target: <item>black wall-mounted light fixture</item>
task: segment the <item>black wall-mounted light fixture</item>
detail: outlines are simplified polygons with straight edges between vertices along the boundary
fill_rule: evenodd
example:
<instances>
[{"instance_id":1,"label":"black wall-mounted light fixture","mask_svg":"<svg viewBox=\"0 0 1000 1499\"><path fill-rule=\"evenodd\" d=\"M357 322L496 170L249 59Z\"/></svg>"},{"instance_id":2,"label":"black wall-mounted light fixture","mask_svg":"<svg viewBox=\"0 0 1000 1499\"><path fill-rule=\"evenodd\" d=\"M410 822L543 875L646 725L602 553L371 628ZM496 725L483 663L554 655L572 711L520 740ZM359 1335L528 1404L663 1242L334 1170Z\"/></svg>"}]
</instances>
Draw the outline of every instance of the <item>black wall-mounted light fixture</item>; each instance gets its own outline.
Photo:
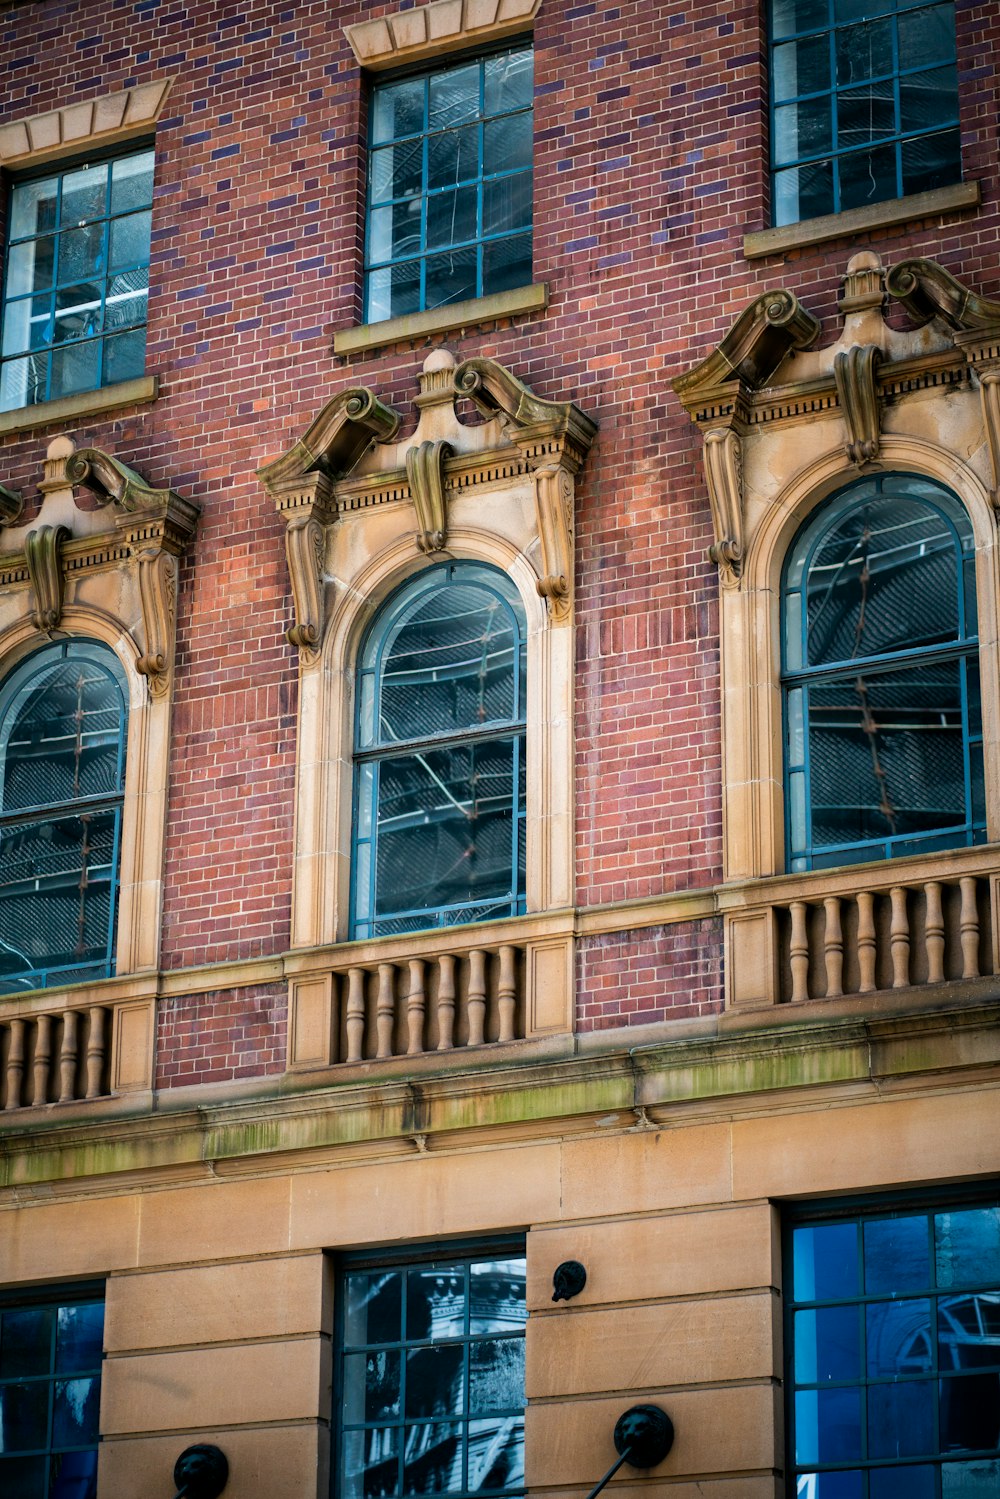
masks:
<instances>
[{"instance_id":1,"label":"black wall-mounted light fixture","mask_svg":"<svg viewBox=\"0 0 1000 1499\"><path fill-rule=\"evenodd\" d=\"M587 1279L586 1269L579 1261L569 1260L558 1265L553 1275L553 1290L552 1301L568 1300L577 1295L584 1289Z\"/></svg>"},{"instance_id":2,"label":"black wall-mounted light fixture","mask_svg":"<svg viewBox=\"0 0 1000 1499\"><path fill-rule=\"evenodd\" d=\"M216 1446L209 1444L199 1444L187 1448L178 1458L174 1468L173 1478L178 1491L174 1499L217 1499L225 1487L229 1477L229 1465L224 1453Z\"/></svg>"},{"instance_id":3,"label":"black wall-mounted light fixture","mask_svg":"<svg viewBox=\"0 0 1000 1499\"><path fill-rule=\"evenodd\" d=\"M594 1499L626 1462L637 1468L650 1468L662 1461L670 1451L674 1438L674 1428L669 1416L659 1407L647 1404L633 1406L621 1414L614 1428L613 1438L616 1449L620 1455L617 1460L590 1492L586 1499Z\"/></svg>"}]
</instances>

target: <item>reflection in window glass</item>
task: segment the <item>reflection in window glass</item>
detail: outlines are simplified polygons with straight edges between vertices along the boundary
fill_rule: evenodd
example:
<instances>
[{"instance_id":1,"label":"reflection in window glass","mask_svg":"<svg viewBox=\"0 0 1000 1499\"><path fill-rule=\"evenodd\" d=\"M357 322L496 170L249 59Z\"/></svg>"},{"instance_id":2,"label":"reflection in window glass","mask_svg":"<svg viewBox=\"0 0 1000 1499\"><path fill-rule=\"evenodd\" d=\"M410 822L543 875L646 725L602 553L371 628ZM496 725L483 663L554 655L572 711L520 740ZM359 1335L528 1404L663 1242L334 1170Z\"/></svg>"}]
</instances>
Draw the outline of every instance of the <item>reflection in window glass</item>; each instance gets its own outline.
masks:
<instances>
[{"instance_id":1,"label":"reflection in window glass","mask_svg":"<svg viewBox=\"0 0 1000 1499\"><path fill-rule=\"evenodd\" d=\"M367 937L519 914L524 908L525 722L525 621L520 599L506 574L480 564L451 564L426 570L392 597L377 618L362 649L357 697L353 936Z\"/></svg>"},{"instance_id":2,"label":"reflection in window glass","mask_svg":"<svg viewBox=\"0 0 1000 1499\"><path fill-rule=\"evenodd\" d=\"M798 1499L959 1499L993 1492L1000 1469L1000 1205L996 1201L944 1211L903 1209L842 1216L822 1223L797 1214L790 1228L787 1326L790 1337L790 1415ZM832 1275L829 1267L835 1245L852 1265L851 1274Z\"/></svg>"},{"instance_id":3,"label":"reflection in window glass","mask_svg":"<svg viewBox=\"0 0 1000 1499\"><path fill-rule=\"evenodd\" d=\"M345 1318L341 1370L341 1489L347 1499L388 1499L411 1494L520 1494L524 1479L524 1378L525 1262L522 1254L500 1258L435 1260L399 1271L348 1270L344 1277ZM392 1328L394 1346L386 1346L383 1337ZM490 1328L489 1338L476 1335Z\"/></svg>"},{"instance_id":4,"label":"reflection in window glass","mask_svg":"<svg viewBox=\"0 0 1000 1499\"><path fill-rule=\"evenodd\" d=\"M102 646L76 641L50 647L29 657L0 688L0 994L107 976L113 971L116 894L125 762L126 701L124 676L116 657Z\"/></svg>"},{"instance_id":5,"label":"reflection in window glass","mask_svg":"<svg viewBox=\"0 0 1000 1499\"><path fill-rule=\"evenodd\" d=\"M144 372L154 154L149 150L99 164L81 167L37 181L16 184L10 189L0 356L0 411L15 409L140 376ZM124 327L133 330L125 339L117 332Z\"/></svg>"},{"instance_id":6,"label":"reflection in window glass","mask_svg":"<svg viewBox=\"0 0 1000 1499\"><path fill-rule=\"evenodd\" d=\"M372 95L366 250L366 320L374 322L528 284L531 278L533 53L522 45L479 60L441 68L422 77L376 85Z\"/></svg>"},{"instance_id":7,"label":"reflection in window glass","mask_svg":"<svg viewBox=\"0 0 1000 1499\"><path fill-rule=\"evenodd\" d=\"M911 0L867 0L864 5L845 5L839 0L770 0L773 202L774 223L781 225L948 185L961 179L957 69L955 62L955 8L952 0L915 6Z\"/></svg>"},{"instance_id":8,"label":"reflection in window glass","mask_svg":"<svg viewBox=\"0 0 1000 1499\"><path fill-rule=\"evenodd\" d=\"M28 1306L0 1302L0 1494L21 1499L96 1499L97 1451L104 1306L102 1300L52 1296ZM61 1372L72 1369L72 1377L60 1377Z\"/></svg>"},{"instance_id":9,"label":"reflection in window glass","mask_svg":"<svg viewBox=\"0 0 1000 1499\"><path fill-rule=\"evenodd\" d=\"M981 714L971 525L965 511L943 486L913 475L886 475L858 481L819 509L798 535L787 558L783 590L783 663L789 868L794 871L963 846L985 840Z\"/></svg>"}]
</instances>

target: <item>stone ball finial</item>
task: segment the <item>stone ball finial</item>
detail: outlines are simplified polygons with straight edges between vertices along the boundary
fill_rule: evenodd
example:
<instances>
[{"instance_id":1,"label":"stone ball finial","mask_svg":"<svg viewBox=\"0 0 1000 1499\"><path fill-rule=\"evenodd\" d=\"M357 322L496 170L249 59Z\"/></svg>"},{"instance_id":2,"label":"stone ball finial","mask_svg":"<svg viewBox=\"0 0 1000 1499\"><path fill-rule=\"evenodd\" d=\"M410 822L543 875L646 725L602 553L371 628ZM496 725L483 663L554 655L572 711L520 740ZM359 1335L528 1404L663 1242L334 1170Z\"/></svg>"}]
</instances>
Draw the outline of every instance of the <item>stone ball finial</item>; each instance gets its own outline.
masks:
<instances>
[{"instance_id":1,"label":"stone ball finial","mask_svg":"<svg viewBox=\"0 0 1000 1499\"><path fill-rule=\"evenodd\" d=\"M75 444L72 439L64 435L59 435L52 440L47 448L46 461L58 461L67 459L72 456L75 451Z\"/></svg>"},{"instance_id":2,"label":"stone ball finial","mask_svg":"<svg viewBox=\"0 0 1000 1499\"><path fill-rule=\"evenodd\" d=\"M449 349L441 347L433 349L424 360L422 368L424 373L433 373L439 371L452 369L456 367L456 358Z\"/></svg>"},{"instance_id":3,"label":"stone ball finial","mask_svg":"<svg viewBox=\"0 0 1000 1499\"><path fill-rule=\"evenodd\" d=\"M879 271L883 268L881 259L878 254L870 250L864 250L853 255L847 264L847 274L855 274L860 272Z\"/></svg>"}]
</instances>

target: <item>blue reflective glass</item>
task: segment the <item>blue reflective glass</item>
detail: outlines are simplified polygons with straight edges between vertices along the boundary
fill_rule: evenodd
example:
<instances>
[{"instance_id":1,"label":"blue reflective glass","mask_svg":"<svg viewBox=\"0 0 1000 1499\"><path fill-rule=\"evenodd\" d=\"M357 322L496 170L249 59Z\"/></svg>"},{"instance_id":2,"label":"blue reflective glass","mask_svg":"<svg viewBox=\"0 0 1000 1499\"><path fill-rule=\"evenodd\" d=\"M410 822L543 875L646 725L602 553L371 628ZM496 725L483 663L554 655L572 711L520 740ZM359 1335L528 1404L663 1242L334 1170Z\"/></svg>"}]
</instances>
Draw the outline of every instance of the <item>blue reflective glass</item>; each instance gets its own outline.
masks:
<instances>
[{"instance_id":1,"label":"blue reflective glass","mask_svg":"<svg viewBox=\"0 0 1000 1499\"><path fill-rule=\"evenodd\" d=\"M877 1219L866 1222L863 1229L865 1290L870 1294L889 1292L896 1293L925 1287L930 1283L929 1268L930 1247L926 1214L912 1216Z\"/></svg>"},{"instance_id":2,"label":"blue reflective glass","mask_svg":"<svg viewBox=\"0 0 1000 1499\"><path fill-rule=\"evenodd\" d=\"M797 1302L840 1299L856 1295L858 1290L858 1235L856 1223L796 1227L793 1237L794 1294Z\"/></svg>"}]
</instances>

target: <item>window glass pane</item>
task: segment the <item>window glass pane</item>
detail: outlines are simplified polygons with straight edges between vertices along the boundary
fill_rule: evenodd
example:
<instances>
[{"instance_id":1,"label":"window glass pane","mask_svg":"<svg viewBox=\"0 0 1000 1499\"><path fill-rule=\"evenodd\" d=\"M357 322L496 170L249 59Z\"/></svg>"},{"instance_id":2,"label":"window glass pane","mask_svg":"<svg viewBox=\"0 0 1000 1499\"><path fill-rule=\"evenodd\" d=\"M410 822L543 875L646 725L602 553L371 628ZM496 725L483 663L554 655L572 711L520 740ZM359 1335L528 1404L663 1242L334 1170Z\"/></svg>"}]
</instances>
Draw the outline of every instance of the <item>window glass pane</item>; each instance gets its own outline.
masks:
<instances>
[{"instance_id":1,"label":"window glass pane","mask_svg":"<svg viewBox=\"0 0 1000 1499\"><path fill-rule=\"evenodd\" d=\"M147 266L149 259L151 220L151 213L147 211L129 215L111 222L110 268L114 270L135 265Z\"/></svg>"},{"instance_id":2,"label":"window glass pane","mask_svg":"<svg viewBox=\"0 0 1000 1499\"><path fill-rule=\"evenodd\" d=\"M62 343L85 337L89 338L100 332L103 283L84 283L59 290L56 295L56 310L53 325L53 342Z\"/></svg>"},{"instance_id":3,"label":"window glass pane","mask_svg":"<svg viewBox=\"0 0 1000 1499\"><path fill-rule=\"evenodd\" d=\"M477 272L478 252L474 245L429 257L426 263L425 282L425 307L429 309L454 303L475 297L479 290Z\"/></svg>"},{"instance_id":4,"label":"window glass pane","mask_svg":"<svg viewBox=\"0 0 1000 1499\"><path fill-rule=\"evenodd\" d=\"M860 1374L860 1323L857 1306L852 1304L840 1307L801 1310L795 1313L794 1326L795 1374L797 1382L804 1384L856 1380Z\"/></svg>"},{"instance_id":5,"label":"window glass pane","mask_svg":"<svg viewBox=\"0 0 1000 1499\"><path fill-rule=\"evenodd\" d=\"M945 1463L942 1468L942 1499L993 1499L1000 1490L1000 1460L980 1460L964 1462Z\"/></svg>"},{"instance_id":6,"label":"window glass pane","mask_svg":"<svg viewBox=\"0 0 1000 1499\"><path fill-rule=\"evenodd\" d=\"M390 1427L365 1429L345 1433L343 1472L344 1491L354 1499L379 1499L398 1492L400 1428Z\"/></svg>"},{"instance_id":7,"label":"window glass pane","mask_svg":"<svg viewBox=\"0 0 1000 1499\"><path fill-rule=\"evenodd\" d=\"M378 144L421 131L424 127L425 84L424 79L410 79L391 85L378 87L374 90L372 120L372 144Z\"/></svg>"},{"instance_id":8,"label":"window glass pane","mask_svg":"<svg viewBox=\"0 0 1000 1499\"><path fill-rule=\"evenodd\" d=\"M347 1355L344 1361L344 1420L350 1423L383 1423L399 1416L401 1412L401 1354L396 1350L374 1349L367 1352Z\"/></svg>"},{"instance_id":9,"label":"window glass pane","mask_svg":"<svg viewBox=\"0 0 1000 1499\"><path fill-rule=\"evenodd\" d=\"M936 1499L935 1469L931 1466L904 1466L900 1467L874 1468L869 1475L869 1499Z\"/></svg>"},{"instance_id":10,"label":"window glass pane","mask_svg":"<svg viewBox=\"0 0 1000 1499\"><path fill-rule=\"evenodd\" d=\"M98 1429L100 1381L96 1377L55 1381L53 1419L53 1444L58 1447L80 1446L97 1441Z\"/></svg>"},{"instance_id":11,"label":"window glass pane","mask_svg":"<svg viewBox=\"0 0 1000 1499\"><path fill-rule=\"evenodd\" d=\"M32 677L16 698L3 721L0 737L3 754L2 811L6 812L115 793L121 789L120 761L123 714L122 693L109 672L90 660L69 659Z\"/></svg>"},{"instance_id":12,"label":"window glass pane","mask_svg":"<svg viewBox=\"0 0 1000 1499\"><path fill-rule=\"evenodd\" d=\"M933 1421L933 1381L905 1381L900 1383L872 1385L868 1391L868 1454L875 1458L893 1458L919 1456L934 1452Z\"/></svg>"},{"instance_id":13,"label":"window glass pane","mask_svg":"<svg viewBox=\"0 0 1000 1499\"><path fill-rule=\"evenodd\" d=\"M891 70L892 48L892 22L886 17L837 30L835 39L837 84L847 86Z\"/></svg>"},{"instance_id":14,"label":"window glass pane","mask_svg":"<svg viewBox=\"0 0 1000 1499\"><path fill-rule=\"evenodd\" d=\"M796 1461L801 1464L848 1462L861 1458L861 1391L855 1388L833 1388L826 1390L799 1390L795 1396Z\"/></svg>"},{"instance_id":15,"label":"window glass pane","mask_svg":"<svg viewBox=\"0 0 1000 1499\"><path fill-rule=\"evenodd\" d=\"M459 1343L419 1348L406 1354L406 1391L405 1416L416 1418L464 1414L464 1344ZM447 1332L441 1331L435 1336L446 1336ZM463 1330L460 1325L456 1330L460 1335Z\"/></svg>"},{"instance_id":16,"label":"window glass pane","mask_svg":"<svg viewBox=\"0 0 1000 1499\"><path fill-rule=\"evenodd\" d=\"M490 57L485 60L485 114L492 115L531 106L533 94L533 51L529 48L497 56Z\"/></svg>"},{"instance_id":17,"label":"window glass pane","mask_svg":"<svg viewBox=\"0 0 1000 1499\"><path fill-rule=\"evenodd\" d=\"M824 161L776 173L774 189L775 223L779 225L792 223L829 213L833 210L833 162Z\"/></svg>"},{"instance_id":18,"label":"window glass pane","mask_svg":"<svg viewBox=\"0 0 1000 1499\"><path fill-rule=\"evenodd\" d=\"M0 1384L0 1452L21 1452L44 1449L47 1443L50 1386L48 1381Z\"/></svg>"},{"instance_id":19,"label":"window glass pane","mask_svg":"<svg viewBox=\"0 0 1000 1499\"><path fill-rule=\"evenodd\" d=\"M441 1423L435 1422L406 1427L403 1432L404 1450L403 1493L407 1495L430 1494L454 1492L463 1489L463 1466L462 1427L454 1423Z\"/></svg>"},{"instance_id":20,"label":"window glass pane","mask_svg":"<svg viewBox=\"0 0 1000 1499\"><path fill-rule=\"evenodd\" d=\"M886 200L898 196L896 163L898 150L891 145L846 155L838 160L837 169L840 191L840 209L844 210Z\"/></svg>"},{"instance_id":21,"label":"window glass pane","mask_svg":"<svg viewBox=\"0 0 1000 1499\"><path fill-rule=\"evenodd\" d=\"M927 1219L925 1213L916 1216L868 1220L863 1227L865 1291L875 1294L926 1288L931 1284Z\"/></svg>"},{"instance_id":22,"label":"window glass pane","mask_svg":"<svg viewBox=\"0 0 1000 1499\"><path fill-rule=\"evenodd\" d=\"M462 1336L465 1331L466 1296L464 1264L450 1265L430 1265L409 1271L407 1279L406 1337L409 1342L417 1339L432 1340Z\"/></svg>"},{"instance_id":23,"label":"window glass pane","mask_svg":"<svg viewBox=\"0 0 1000 1499\"><path fill-rule=\"evenodd\" d=\"M476 1263L471 1268L471 1294L470 1325L473 1334L498 1333L515 1331L523 1325L526 1317L525 1263L523 1257L510 1260Z\"/></svg>"},{"instance_id":24,"label":"window glass pane","mask_svg":"<svg viewBox=\"0 0 1000 1499\"><path fill-rule=\"evenodd\" d=\"M405 262L370 273L368 277L368 319L374 322L416 311L420 305L421 265L419 260Z\"/></svg>"},{"instance_id":25,"label":"window glass pane","mask_svg":"<svg viewBox=\"0 0 1000 1499\"><path fill-rule=\"evenodd\" d=\"M483 233L501 233L530 226L532 217L532 173L523 173L502 178L484 184Z\"/></svg>"},{"instance_id":26,"label":"window glass pane","mask_svg":"<svg viewBox=\"0 0 1000 1499\"><path fill-rule=\"evenodd\" d=\"M98 222L65 231L59 238L58 269L58 280L60 284L69 284L101 274L105 268L105 223Z\"/></svg>"},{"instance_id":27,"label":"window glass pane","mask_svg":"<svg viewBox=\"0 0 1000 1499\"><path fill-rule=\"evenodd\" d=\"M95 389L99 386L100 355L101 351L99 341L66 346L53 352L51 359L50 388L49 394L52 399L84 390Z\"/></svg>"},{"instance_id":28,"label":"window glass pane","mask_svg":"<svg viewBox=\"0 0 1000 1499\"><path fill-rule=\"evenodd\" d=\"M531 284L532 272L532 243L530 234L522 234L485 243L483 250L483 292L495 293Z\"/></svg>"},{"instance_id":29,"label":"window glass pane","mask_svg":"<svg viewBox=\"0 0 1000 1499\"><path fill-rule=\"evenodd\" d=\"M990 1207L938 1213L934 1221L936 1272L938 1286L945 1287L987 1283L1000 1284L1000 1207Z\"/></svg>"},{"instance_id":30,"label":"window glass pane","mask_svg":"<svg viewBox=\"0 0 1000 1499\"><path fill-rule=\"evenodd\" d=\"M370 217L369 255L373 262L389 260L403 255L417 253L421 248L421 223L422 199L411 198L387 207L374 209Z\"/></svg>"},{"instance_id":31,"label":"window glass pane","mask_svg":"<svg viewBox=\"0 0 1000 1499\"><path fill-rule=\"evenodd\" d=\"M47 1307L30 1307L5 1310L0 1314L0 1380L49 1373L52 1355L51 1344L54 1311Z\"/></svg>"},{"instance_id":32,"label":"window glass pane","mask_svg":"<svg viewBox=\"0 0 1000 1499\"><path fill-rule=\"evenodd\" d=\"M46 1483L46 1461L45 1457L9 1458L0 1455L0 1491L6 1499L48 1499L48 1491Z\"/></svg>"},{"instance_id":33,"label":"window glass pane","mask_svg":"<svg viewBox=\"0 0 1000 1499\"><path fill-rule=\"evenodd\" d=\"M963 1451L974 1452L986 1450L994 1453L1000 1443L1000 1376L995 1371L954 1376L940 1380L940 1443L943 1451L953 1453Z\"/></svg>"},{"instance_id":34,"label":"window glass pane","mask_svg":"<svg viewBox=\"0 0 1000 1499\"><path fill-rule=\"evenodd\" d=\"M927 131L958 117L958 95L957 72L953 65L903 77L899 81L900 103L900 127L903 132Z\"/></svg>"},{"instance_id":35,"label":"window glass pane","mask_svg":"<svg viewBox=\"0 0 1000 1499\"><path fill-rule=\"evenodd\" d=\"M116 215L130 212L152 204L154 157L152 150L135 155L118 159L112 163L111 176L111 212Z\"/></svg>"},{"instance_id":36,"label":"window glass pane","mask_svg":"<svg viewBox=\"0 0 1000 1499\"><path fill-rule=\"evenodd\" d=\"M531 168L533 147L533 121L530 113L523 113L487 122L484 128L484 169L487 174Z\"/></svg>"},{"instance_id":37,"label":"window glass pane","mask_svg":"<svg viewBox=\"0 0 1000 1499\"><path fill-rule=\"evenodd\" d=\"M399 1341L402 1333L402 1278L400 1272L387 1270L362 1273L352 1273L347 1276L346 1295L346 1321L345 1342L350 1346L386 1344Z\"/></svg>"},{"instance_id":38,"label":"window glass pane","mask_svg":"<svg viewBox=\"0 0 1000 1499\"><path fill-rule=\"evenodd\" d=\"M432 194L427 201L427 248L436 248L475 239L477 231L478 188L473 185Z\"/></svg>"},{"instance_id":39,"label":"window glass pane","mask_svg":"<svg viewBox=\"0 0 1000 1499\"><path fill-rule=\"evenodd\" d=\"M469 1488L475 1491L490 1491L507 1490L521 1486L524 1481L524 1426L522 1417L493 1417L485 1420L471 1421L469 1429Z\"/></svg>"},{"instance_id":40,"label":"window glass pane","mask_svg":"<svg viewBox=\"0 0 1000 1499\"><path fill-rule=\"evenodd\" d=\"M7 356L39 348L51 340L53 328L51 295L47 293L40 296L8 303L4 313L2 329L2 353Z\"/></svg>"},{"instance_id":41,"label":"window glass pane","mask_svg":"<svg viewBox=\"0 0 1000 1499\"><path fill-rule=\"evenodd\" d=\"M772 92L775 102L830 89L830 43L826 34L807 37L775 47L772 62Z\"/></svg>"},{"instance_id":42,"label":"window glass pane","mask_svg":"<svg viewBox=\"0 0 1000 1499\"><path fill-rule=\"evenodd\" d=\"M958 128L905 141L901 145L904 193L912 193L946 185L960 178L960 137Z\"/></svg>"},{"instance_id":43,"label":"window glass pane","mask_svg":"<svg viewBox=\"0 0 1000 1499\"><path fill-rule=\"evenodd\" d=\"M955 54L955 29L954 8L953 4L940 4L930 7L911 10L900 15L898 25L900 58L906 68L917 68L952 59Z\"/></svg>"},{"instance_id":44,"label":"window glass pane","mask_svg":"<svg viewBox=\"0 0 1000 1499\"><path fill-rule=\"evenodd\" d=\"M480 64L476 62L467 65L431 74L429 78L429 108L428 129L433 130L453 127L473 120L480 115Z\"/></svg>"},{"instance_id":45,"label":"window glass pane","mask_svg":"<svg viewBox=\"0 0 1000 1499\"><path fill-rule=\"evenodd\" d=\"M862 87L843 91L838 98L837 117L837 143L840 148L853 148L870 142L891 138L896 132L895 90L892 79L884 79L866 84Z\"/></svg>"},{"instance_id":46,"label":"window glass pane","mask_svg":"<svg viewBox=\"0 0 1000 1499\"><path fill-rule=\"evenodd\" d=\"M103 1345L104 1307L103 1302L95 1301L77 1305L63 1306L58 1309L56 1348L56 1371L62 1373L72 1373L100 1369Z\"/></svg>"},{"instance_id":47,"label":"window glass pane","mask_svg":"<svg viewBox=\"0 0 1000 1499\"><path fill-rule=\"evenodd\" d=\"M377 203L387 200L412 196L421 192L422 184L424 142L421 138L387 146L371 152L371 202ZM436 151L469 132L459 132L454 136L448 134L431 138L430 147L433 161ZM473 150L472 169L474 174L476 159L476 130L473 126Z\"/></svg>"},{"instance_id":48,"label":"window glass pane","mask_svg":"<svg viewBox=\"0 0 1000 1499\"><path fill-rule=\"evenodd\" d=\"M8 259L6 294L10 298L51 287L54 277L55 251L55 239L49 235L36 240L23 242L11 248Z\"/></svg>"},{"instance_id":49,"label":"window glass pane","mask_svg":"<svg viewBox=\"0 0 1000 1499\"><path fill-rule=\"evenodd\" d=\"M831 150L833 142L832 131L832 116L828 99L824 97L795 105L786 105L774 110L774 164L781 165L806 157L821 155Z\"/></svg>"},{"instance_id":50,"label":"window glass pane","mask_svg":"<svg viewBox=\"0 0 1000 1499\"><path fill-rule=\"evenodd\" d=\"M141 328L130 332L116 335L107 339L105 345L105 385L140 377L145 367L145 329ZM122 304L122 316L143 316L145 312L144 299L136 299Z\"/></svg>"},{"instance_id":51,"label":"window glass pane","mask_svg":"<svg viewBox=\"0 0 1000 1499\"><path fill-rule=\"evenodd\" d=\"M799 1494L810 1499L862 1499L863 1489L863 1476L859 1471L845 1470L817 1473L803 1473L799 1475Z\"/></svg>"},{"instance_id":52,"label":"window glass pane","mask_svg":"<svg viewBox=\"0 0 1000 1499\"><path fill-rule=\"evenodd\" d=\"M772 24L772 36L777 37L786 36L813 28L827 25L830 18L829 0L772 0L771 20Z\"/></svg>"},{"instance_id":53,"label":"window glass pane","mask_svg":"<svg viewBox=\"0 0 1000 1499\"><path fill-rule=\"evenodd\" d=\"M478 176L480 128L478 124L431 136L428 140L428 188L433 189L474 179Z\"/></svg>"},{"instance_id":54,"label":"window glass pane","mask_svg":"<svg viewBox=\"0 0 1000 1499\"><path fill-rule=\"evenodd\" d=\"M840 1299L856 1295L858 1290L858 1240L856 1224L834 1224L796 1227L793 1237L794 1294L796 1301Z\"/></svg>"},{"instance_id":55,"label":"window glass pane","mask_svg":"<svg viewBox=\"0 0 1000 1499\"><path fill-rule=\"evenodd\" d=\"M61 225L63 229L103 217L107 212L108 165L104 163L67 173L63 178L61 213Z\"/></svg>"},{"instance_id":56,"label":"window glass pane","mask_svg":"<svg viewBox=\"0 0 1000 1499\"><path fill-rule=\"evenodd\" d=\"M896 1301L869 1303L865 1309L867 1374L871 1377L890 1377L929 1371L933 1362L930 1303L925 1299L908 1299Z\"/></svg>"},{"instance_id":57,"label":"window glass pane","mask_svg":"<svg viewBox=\"0 0 1000 1499\"><path fill-rule=\"evenodd\" d=\"M51 177L43 180L16 185L12 190L10 200L10 220L8 234L10 240L47 234L55 230L57 223L58 177Z\"/></svg>"},{"instance_id":58,"label":"window glass pane","mask_svg":"<svg viewBox=\"0 0 1000 1499\"><path fill-rule=\"evenodd\" d=\"M470 1408L473 1414L520 1409L523 1401L525 1362L525 1346L522 1338L499 1338L472 1344L470 1350Z\"/></svg>"}]
</instances>

